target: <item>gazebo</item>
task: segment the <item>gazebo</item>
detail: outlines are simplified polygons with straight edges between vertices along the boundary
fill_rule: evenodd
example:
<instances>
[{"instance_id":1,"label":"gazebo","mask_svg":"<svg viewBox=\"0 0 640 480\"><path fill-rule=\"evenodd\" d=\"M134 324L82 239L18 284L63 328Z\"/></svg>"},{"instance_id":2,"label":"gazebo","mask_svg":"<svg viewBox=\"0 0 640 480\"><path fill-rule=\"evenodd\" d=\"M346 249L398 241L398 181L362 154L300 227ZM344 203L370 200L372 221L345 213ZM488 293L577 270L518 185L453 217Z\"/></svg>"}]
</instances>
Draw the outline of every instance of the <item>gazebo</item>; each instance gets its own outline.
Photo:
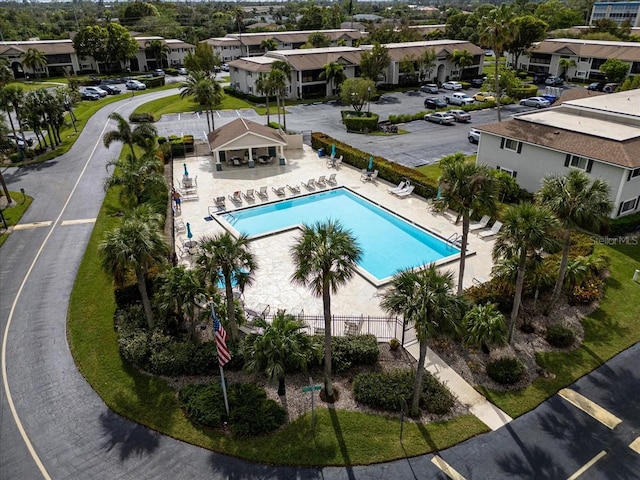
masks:
<instances>
[{"instance_id":1,"label":"gazebo","mask_svg":"<svg viewBox=\"0 0 640 480\"><path fill-rule=\"evenodd\" d=\"M254 168L256 160L260 163L271 163L275 158L284 159L284 150L287 145L287 140L285 135L282 131L271 128L243 118L238 118L208 134L209 145L216 162L216 170L222 170L222 164L237 166L246 165L250 168Z\"/></svg>"}]
</instances>

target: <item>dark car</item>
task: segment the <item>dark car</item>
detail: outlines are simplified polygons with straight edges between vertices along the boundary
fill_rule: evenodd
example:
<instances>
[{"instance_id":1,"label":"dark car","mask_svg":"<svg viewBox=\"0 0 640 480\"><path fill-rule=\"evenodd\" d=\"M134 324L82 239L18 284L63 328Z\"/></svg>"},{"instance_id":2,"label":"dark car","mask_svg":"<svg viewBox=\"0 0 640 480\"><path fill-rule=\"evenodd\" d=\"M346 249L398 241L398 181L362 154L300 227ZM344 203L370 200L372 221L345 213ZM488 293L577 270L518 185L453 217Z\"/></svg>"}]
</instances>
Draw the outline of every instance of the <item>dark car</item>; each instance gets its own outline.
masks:
<instances>
[{"instance_id":1,"label":"dark car","mask_svg":"<svg viewBox=\"0 0 640 480\"><path fill-rule=\"evenodd\" d=\"M12 132L7 134L7 139L8 139L15 143L18 147L23 148L24 148L25 144L30 147L33 146L34 142L32 138L27 138L19 133L18 132L15 136Z\"/></svg>"},{"instance_id":2,"label":"dark car","mask_svg":"<svg viewBox=\"0 0 640 480\"><path fill-rule=\"evenodd\" d=\"M427 98L424 102L424 106L429 109L431 109L446 108L447 106L446 102L443 99L439 98Z\"/></svg>"},{"instance_id":3,"label":"dark car","mask_svg":"<svg viewBox=\"0 0 640 480\"><path fill-rule=\"evenodd\" d=\"M603 91L605 84L604 82L592 82L594 83L590 83L587 87L588 90L597 91Z\"/></svg>"},{"instance_id":4,"label":"dark car","mask_svg":"<svg viewBox=\"0 0 640 480\"><path fill-rule=\"evenodd\" d=\"M609 83L605 84L602 91L606 93L611 93L615 92L619 85L618 83Z\"/></svg>"},{"instance_id":5,"label":"dark car","mask_svg":"<svg viewBox=\"0 0 640 480\"><path fill-rule=\"evenodd\" d=\"M100 88L104 90L110 95L116 95L121 93L121 91L119 88L112 85L101 85Z\"/></svg>"},{"instance_id":6,"label":"dark car","mask_svg":"<svg viewBox=\"0 0 640 480\"><path fill-rule=\"evenodd\" d=\"M481 88L484 84L486 81L486 77L482 78L475 78L471 79L471 83L472 87Z\"/></svg>"},{"instance_id":7,"label":"dark car","mask_svg":"<svg viewBox=\"0 0 640 480\"><path fill-rule=\"evenodd\" d=\"M551 75L547 73L536 73L534 74L533 75L533 83L539 84L541 83L545 83L546 79Z\"/></svg>"}]
</instances>

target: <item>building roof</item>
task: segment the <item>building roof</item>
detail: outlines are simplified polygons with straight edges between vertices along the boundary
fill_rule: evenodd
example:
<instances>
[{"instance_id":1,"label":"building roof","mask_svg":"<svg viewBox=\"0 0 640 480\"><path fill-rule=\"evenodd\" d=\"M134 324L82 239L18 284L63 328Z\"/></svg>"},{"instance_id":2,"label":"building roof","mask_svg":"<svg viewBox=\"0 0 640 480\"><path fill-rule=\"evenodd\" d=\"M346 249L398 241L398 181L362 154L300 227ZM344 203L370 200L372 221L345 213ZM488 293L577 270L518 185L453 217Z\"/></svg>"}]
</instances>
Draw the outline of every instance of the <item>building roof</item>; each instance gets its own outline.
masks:
<instances>
[{"instance_id":1,"label":"building roof","mask_svg":"<svg viewBox=\"0 0 640 480\"><path fill-rule=\"evenodd\" d=\"M243 57L239 59L228 62L229 66L252 72L267 72L271 71L271 65L279 59L271 57L263 56L258 56L256 57Z\"/></svg>"},{"instance_id":2,"label":"building roof","mask_svg":"<svg viewBox=\"0 0 640 480\"><path fill-rule=\"evenodd\" d=\"M0 55L9 55L14 51L18 54L25 52L30 48L35 48L47 55L64 54L75 53L72 40L68 39L64 39L62 40L46 40L16 41L0 42Z\"/></svg>"},{"instance_id":3,"label":"building roof","mask_svg":"<svg viewBox=\"0 0 640 480\"><path fill-rule=\"evenodd\" d=\"M213 46L238 45L253 46L260 45L262 41L273 38L280 43L284 44L291 43L306 43L310 34L318 32L323 34L335 41L345 38L356 40L362 37L363 33L356 29L331 29L329 30L284 31L269 32L236 33L228 34L224 37L209 38L206 42Z\"/></svg>"},{"instance_id":4,"label":"building roof","mask_svg":"<svg viewBox=\"0 0 640 480\"><path fill-rule=\"evenodd\" d=\"M484 55L484 50L470 42L462 40L451 40L445 39L443 40L435 40L414 42L392 43L383 45L388 49L389 57L395 61L399 61L408 55L420 55L427 49L433 49L438 56L453 54L454 50L466 50L475 55ZM371 50L374 45L360 45L363 50Z\"/></svg>"},{"instance_id":5,"label":"building roof","mask_svg":"<svg viewBox=\"0 0 640 480\"><path fill-rule=\"evenodd\" d=\"M175 39L165 39L159 36L136 36L134 38L138 44L140 49L145 49L148 42L155 40L159 40L168 45L171 49L182 48L195 48L194 45L185 42L181 40Z\"/></svg>"},{"instance_id":6,"label":"building roof","mask_svg":"<svg viewBox=\"0 0 640 480\"><path fill-rule=\"evenodd\" d=\"M277 145L286 145L287 143L279 131L267 126L259 124L241 117L209 133L207 137L211 150L224 150L226 147L233 148L231 144L237 140L248 135L260 137L270 144Z\"/></svg>"},{"instance_id":7,"label":"building roof","mask_svg":"<svg viewBox=\"0 0 640 480\"><path fill-rule=\"evenodd\" d=\"M577 155L627 168L640 168L640 107L640 89L605 95L596 95L576 100L564 100L560 106L526 113L515 116L512 120L475 127L480 131L506 137L551 149Z\"/></svg>"},{"instance_id":8,"label":"building roof","mask_svg":"<svg viewBox=\"0 0 640 480\"><path fill-rule=\"evenodd\" d=\"M633 42L608 41L560 38L562 39L550 39L540 42L531 49L531 54L538 53L571 55L587 58L598 58L603 59L614 58L625 61L640 61L640 43Z\"/></svg>"},{"instance_id":9,"label":"building roof","mask_svg":"<svg viewBox=\"0 0 640 480\"><path fill-rule=\"evenodd\" d=\"M274 58L278 60L284 60L291 64L292 68L299 71L323 69L325 65L334 62L340 62L349 65L356 65L360 63L361 49L354 47L328 47L326 48L319 48L288 50L276 50L266 53L265 56Z\"/></svg>"}]
</instances>

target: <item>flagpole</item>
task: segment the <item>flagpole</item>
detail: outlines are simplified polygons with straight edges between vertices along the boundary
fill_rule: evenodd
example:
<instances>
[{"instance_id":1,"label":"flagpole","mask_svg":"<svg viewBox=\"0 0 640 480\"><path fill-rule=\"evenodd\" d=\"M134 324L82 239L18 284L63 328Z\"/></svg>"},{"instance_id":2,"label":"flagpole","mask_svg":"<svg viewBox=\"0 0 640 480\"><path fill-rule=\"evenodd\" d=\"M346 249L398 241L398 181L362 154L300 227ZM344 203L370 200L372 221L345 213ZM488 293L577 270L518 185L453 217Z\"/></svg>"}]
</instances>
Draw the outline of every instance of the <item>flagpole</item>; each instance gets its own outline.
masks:
<instances>
[{"instance_id":1,"label":"flagpole","mask_svg":"<svg viewBox=\"0 0 640 480\"><path fill-rule=\"evenodd\" d=\"M229 409L226 385L223 368L219 360L219 367L221 378L221 384L223 392L225 407L228 416L230 412ZM214 335L216 331L215 322L215 314L213 301L211 299L211 313Z\"/></svg>"}]
</instances>

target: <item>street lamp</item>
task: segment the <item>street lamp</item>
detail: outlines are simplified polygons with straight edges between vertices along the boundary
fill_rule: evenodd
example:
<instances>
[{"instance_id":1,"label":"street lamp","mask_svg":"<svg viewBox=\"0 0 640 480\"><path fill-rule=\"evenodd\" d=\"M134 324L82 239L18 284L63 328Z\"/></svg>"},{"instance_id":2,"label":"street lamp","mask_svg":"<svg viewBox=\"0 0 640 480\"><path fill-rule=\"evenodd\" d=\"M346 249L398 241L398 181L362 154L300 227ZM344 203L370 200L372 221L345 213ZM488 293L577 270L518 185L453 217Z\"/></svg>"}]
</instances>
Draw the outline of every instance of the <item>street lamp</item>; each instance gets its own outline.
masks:
<instances>
[{"instance_id":1,"label":"street lamp","mask_svg":"<svg viewBox=\"0 0 640 480\"><path fill-rule=\"evenodd\" d=\"M369 116L370 110L370 104L371 90L371 86L368 86L367 91L368 93L367 98L368 104L368 108L367 112Z\"/></svg>"}]
</instances>

